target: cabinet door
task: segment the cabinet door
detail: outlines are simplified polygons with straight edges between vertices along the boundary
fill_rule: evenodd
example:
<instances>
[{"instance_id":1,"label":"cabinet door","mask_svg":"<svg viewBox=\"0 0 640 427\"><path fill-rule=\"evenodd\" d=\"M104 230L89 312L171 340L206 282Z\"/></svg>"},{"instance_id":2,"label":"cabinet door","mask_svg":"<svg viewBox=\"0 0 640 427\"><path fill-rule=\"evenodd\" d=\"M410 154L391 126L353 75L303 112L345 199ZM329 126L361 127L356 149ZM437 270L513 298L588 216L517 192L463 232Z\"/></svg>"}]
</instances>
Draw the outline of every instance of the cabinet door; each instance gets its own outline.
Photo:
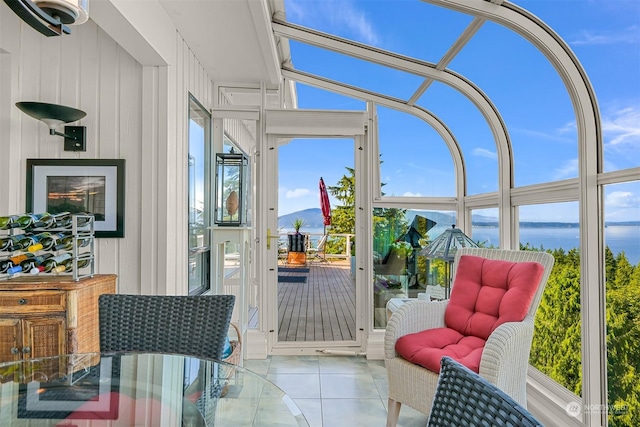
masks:
<instances>
[{"instance_id":1,"label":"cabinet door","mask_svg":"<svg viewBox=\"0 0 640 427\"><path fill-rule=\"evenodd\" d=\"M20 319L12 318L0 318L0 362L13 361L23 357L19 351L21 347L20 339L21 335L21 330Z\"/></svg>"},{"instance_id":2,"label":"cabinet door","mask_svg":"<svg viewBox=\"0 0 640 427\"><path fill-rule=\"evenodd\" d=\"M23 319L23 339L22 356L25 358L36 358L59 355L67 353L66 324L64 316L52 316L50 317L36 317Z\"/></svg>"}]
</instances>

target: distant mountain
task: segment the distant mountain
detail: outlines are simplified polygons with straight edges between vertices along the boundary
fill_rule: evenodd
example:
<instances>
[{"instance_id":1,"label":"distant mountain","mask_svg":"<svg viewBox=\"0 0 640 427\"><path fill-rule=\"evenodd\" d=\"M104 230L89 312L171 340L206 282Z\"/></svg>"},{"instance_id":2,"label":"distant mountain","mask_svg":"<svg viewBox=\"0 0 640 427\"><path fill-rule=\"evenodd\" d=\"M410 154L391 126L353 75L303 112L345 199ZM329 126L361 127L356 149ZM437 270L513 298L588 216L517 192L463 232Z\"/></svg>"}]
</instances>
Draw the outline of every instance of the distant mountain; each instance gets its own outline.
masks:
<instances>
[{"instance_id":1,"label":"distant mountain","mask_svg":"<svg viewBox=\"0 0 640 427\"><path fill-rule=\"evenodd\" d=\"M278 228L286 228L290 229L293 228L293 222L297 219L301 219L305 222L302 228L303 232L305 228L321 228L324 226L322 212L320 208L311 208L295 212L278 217Z\"/></svg>"},{"instance_id":2,"label":"distant mountain","mask_svg":"<svg viewBox=\"0 0 640 427\"><path fill-rule=\"evenodd\" d=\"M323 220L322 213L320 208L311 208L278 217L278 228L292 228L292 224L296 219L300 218L304 220L303 228L323 228ZM429 233L432 238L438 236L456 222L452 215L434 211L418 212L407 210L407 221L410 223L417 214L425 217L433 221L437 224ZM519 225L524 228L574 228L579 227L579 223L553 222L543 222L523 221ZM473 226L486 227L498 227L498 219L494 217L479 215L472 215L472 222ZM606 226L636 226L640 225L640 221L628 221L624 222L606 222Z\"/></svg>"}]
</instances>

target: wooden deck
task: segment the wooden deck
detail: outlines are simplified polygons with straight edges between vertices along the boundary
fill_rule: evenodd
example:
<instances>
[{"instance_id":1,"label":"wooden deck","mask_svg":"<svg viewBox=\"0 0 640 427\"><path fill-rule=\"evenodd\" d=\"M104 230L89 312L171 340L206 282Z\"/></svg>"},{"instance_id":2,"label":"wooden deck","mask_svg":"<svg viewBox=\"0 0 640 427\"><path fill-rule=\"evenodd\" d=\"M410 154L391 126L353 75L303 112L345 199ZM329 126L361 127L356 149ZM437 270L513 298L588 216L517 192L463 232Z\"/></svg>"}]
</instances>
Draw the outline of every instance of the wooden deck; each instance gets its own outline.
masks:
<instances>
[{"instance_id":1,"label":"wooden deck","mask_svg":"<svg viewBox=\"0 0 640 427\"><path fill-rule=\"evenodd\" d=\"M279 271L278 276L305 276L307 280L303 283L278 282L278 341L336 341L355 340L355 281L351 279L349 263L309 263L309 272L297 271L292 272Z\"/></svg>"}]
</instances>

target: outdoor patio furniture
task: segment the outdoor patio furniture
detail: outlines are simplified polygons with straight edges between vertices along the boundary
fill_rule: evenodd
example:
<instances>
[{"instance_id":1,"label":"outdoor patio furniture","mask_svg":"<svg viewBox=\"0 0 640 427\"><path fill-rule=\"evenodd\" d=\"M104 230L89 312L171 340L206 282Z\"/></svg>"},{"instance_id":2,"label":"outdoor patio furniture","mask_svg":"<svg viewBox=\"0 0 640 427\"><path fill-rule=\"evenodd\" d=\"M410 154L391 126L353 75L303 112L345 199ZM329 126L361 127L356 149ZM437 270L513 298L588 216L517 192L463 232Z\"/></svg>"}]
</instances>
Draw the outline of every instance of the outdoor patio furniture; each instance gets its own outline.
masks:
<instances>
[{"instance_id":1,"label":"outdoor patio furniture","mask_svg":"<svg viewBox=\"0 0 640 427\"><path fill-rule=\"evenodd\" d=\"M535 417L501 390L494 386L474 372L449 357L443 357L435 395L427 427L447 427L455 425L470 427L493 426L535 427L543 425Z\"/></svg>"},{"instance_id":2,"label":"outdoor patio furniture","mask_svg":"<svg viewBox=\"0 0 640 427\"><path fill-rule=\"evenodd\" d=\"M318 242L317 246L314 248L309 248L307 251L307 262L313 262L315 261L320 262L327 262L325 249L328 238L328 235L324 234Z\"/></svg>"},{"instance_id":3,"label":"outdoor patio furniture","mask_svg":"<svg viewBox=\"0 0 640 427\"><path fill-rule=\"evenodd\" d=\"M100 296L98 301L100 345L101 352L124 351L169 353L216 359L221 359L229 330L231 317L235 301L235 295L179 296L106 294Z\"/></svg>"},{"instance_id":4,"label":"outdoor patio furniture","mask_svg":"<svg viewBox=\"0 0 640 427\"><path fill-rule=\"evenodd\" d=\"M450 300L439 301L412 300L405 303L391 316L386 328L384 346L389 398L387 426L396 426L401 404L405 404L425 414L429 414L438 379L441 358L447 355L453 357L505 392L526 408L526 379L536 311L554 262L553 256L544 252L473 248L458 249L455 259L454 283Z\"/></svg>"}]
</instances>

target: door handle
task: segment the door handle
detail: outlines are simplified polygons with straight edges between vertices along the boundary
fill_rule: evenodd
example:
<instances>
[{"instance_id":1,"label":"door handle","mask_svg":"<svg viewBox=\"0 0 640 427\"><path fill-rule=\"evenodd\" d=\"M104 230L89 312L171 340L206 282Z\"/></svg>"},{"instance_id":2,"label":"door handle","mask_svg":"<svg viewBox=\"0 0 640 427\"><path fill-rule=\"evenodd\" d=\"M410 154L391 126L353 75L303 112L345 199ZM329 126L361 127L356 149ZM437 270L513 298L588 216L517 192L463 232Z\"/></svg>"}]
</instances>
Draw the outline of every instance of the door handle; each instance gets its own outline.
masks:
<instances>
[{"instance_id":1,"label":"door handle","mask_svg":"<svg viewBox=\"0 0 640 427\"><path fill-rule=\"evenodd\" d=\"M271 235L271 232L269 228L267 230L267 249L270 249L271 247L271 239L279 239L279 237L276 233L276 235Z\"/></svg>"}]
</instances>

